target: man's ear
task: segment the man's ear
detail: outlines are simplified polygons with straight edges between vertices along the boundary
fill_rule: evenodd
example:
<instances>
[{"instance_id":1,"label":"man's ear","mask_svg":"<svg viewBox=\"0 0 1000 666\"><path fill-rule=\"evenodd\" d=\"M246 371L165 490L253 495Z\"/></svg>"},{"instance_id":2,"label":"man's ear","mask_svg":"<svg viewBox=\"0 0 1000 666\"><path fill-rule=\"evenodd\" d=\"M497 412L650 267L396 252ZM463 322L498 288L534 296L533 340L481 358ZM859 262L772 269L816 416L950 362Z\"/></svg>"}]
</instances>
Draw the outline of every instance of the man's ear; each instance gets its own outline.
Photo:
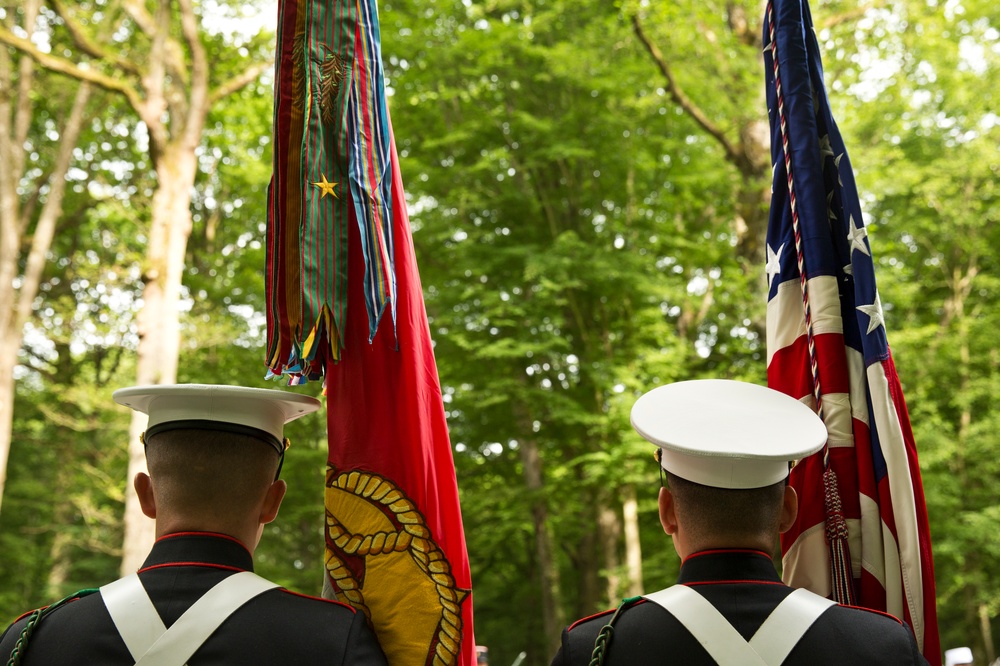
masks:
<instances>
[{"instance_id":1,"label":"man's ear","mask_svg":"<svg viewBox=\"0 0 1000 666\"><path fill-rule=\"evenodd\" d=\"M280 506L287 489L286 481L278 479L271 484L266 492L261 508L258 520L259 524L264 524L272 522L277 516Z\"/></svg>"},{"instance_id":2,"label":"man's ear","mask_svg":"<svg viewBox=\"0 0 1000 666\"><path fill-rule=\"evenodd\" d=\"M791 528L797 516L798 510L798 502L797 493L791 485L785 485L779 528L780 533L785 533Z\"/></svg>"},{"instance_id":3,"label":"man's ear","mask_svg":"<svg viewBox=\"0 0 1000 666\"><path fill-rule=\"evenodd\" d=\"M136 474L134 481L134 487L143 514L152 519L156 519L157 512L155 498L152 487L151 478L145 473L141 472Z\"/></svg>"},{"instance_id":4,"label":"man's ear","mask_svg":"<svg viewBox=\"0 0 1000 666\"><path fill-rule=\"evenodd\" d=\"M664 531L667 535L674 535L677 531L677 520L674 499L670 490L665 487L661 487L659 493L658 502L660 521Z\"/></svg>"}]
</instances>

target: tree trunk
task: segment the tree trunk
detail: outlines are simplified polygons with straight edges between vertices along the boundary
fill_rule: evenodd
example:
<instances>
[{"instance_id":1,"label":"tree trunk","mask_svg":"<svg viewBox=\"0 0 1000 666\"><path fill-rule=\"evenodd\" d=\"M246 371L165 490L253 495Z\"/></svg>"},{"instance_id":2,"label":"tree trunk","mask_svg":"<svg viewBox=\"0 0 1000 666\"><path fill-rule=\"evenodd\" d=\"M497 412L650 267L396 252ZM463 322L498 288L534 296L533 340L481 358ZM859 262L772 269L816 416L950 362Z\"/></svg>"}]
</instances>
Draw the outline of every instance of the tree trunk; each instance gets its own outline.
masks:
<instances>
[{"instance_id":1,"label":"tree trunk","mask_svg":"<svg viewBox=\"0 0 1000 666\"><path fill-rule=\"evenodd\" d=\"M5 488L6 473L13 436L14 372L23 338L23 329L32 311L32 305L38 293L47 256L62 209L66 175L72 162L72 153L78 141L90 92L89 84L81 83L60 138L59 148L47 182L49 189L32 236L27 256L21 256L22 235L29 222L23 218L17 189L24 163L24 117L32 111L27 99L19 99L14 123L10 123L12 110L8 101L0 101L0 163L8 166L0 177L0 337L0 479L0 508ZM0 89L5 89L9 78L9 56L5 53L0 58ZM19 74L30 78L31 68L22 65ZM16 287L15 277L22 262L25 267ZM21 94L27 94L22 81Z\"/></svg>"},{"instance_id":2,"label":"tree trunk","mask_svg":"<svg viewBox=\"0 0 1000 666\"><path fill-rule=\"evenodd\" d=\"M987 604L980 604L978 610L981 634L984 645L986 659L986 663L993 664L996 657L993 641L989 610Z\"/></svg>"},{"instance_id":3,"label":"tree trunk","mask_svg":"<svg viewBox=\"0 0 1000 666\"><path fill-rule=\"evenodd\" d=\"M560 602L560 583L554 555L553 541L549 528L547 507L543 497L542 466L537 444L532 438L521 441L520 454L524 470L525 483L529 494L533 497L531 509L535 537L536 553L541 581L543 628L548 654L555 654L560 644L561 631L565 623Z\"/></svg>"},{"instance_id":4,"label":"tree trunk","mask_svg":"<svg viewBox=\"0 0 1000 666\"><path fill-rule=\"evenodd\" d=\"M72 560L70 556L70 550L74 542L70 532L64 529L56 529L50 549L50 559L51 563L46 583L46 598L54 600L62 599L68 592L64 590L72 565ZM54 521L56 525L65 525L72 520L71 516L59 515L72 512L72 506L63 504L69 507L70 511L64 509L57 511L58 518Z\"/></svg>"},{"instance_id":5,"label":"tree trunk","mask_svg":"<svg viewBox=\"0 0 1000 666\"><path fill-rule=\"evenodd\" d=\"M169 384L176 383L180 341L179 320L179 306L186 248L191 231L190 194L196 171L195 150L173 145L160 158L157 164L158 188L153 198L153 214L145 261L143 297L143 306L137 317L138 346L137 351L137 385ZM129 460L125 507L122 576L132 573L140 567L154 540L154 523L142 513L131 481L137 473L146 471L144 448L139 438L146 426L147 416L133 411L129 432Z\"/></svg>"},{"instance_id":6,"label":"tree trunk","mask_svg":"<svg viewBox=\"0 0 1000 666\"><path fill-rule=\"evenodd\" d=\"M637 500L634 486L629 485L622 488L626 569L627 573L627 585L625 594L630 597L641 595L644 591L642 567L642 558L638 518Z\"/></svg>"},{"instance_id":7,"label":"tree trunk","mask_svg":"<svg viewBox=\"0 0 1000 666\"><path fill-rule=\"evenodd\" d=\"M22 174L23 156L23 143L15 130L23 114L30 114L30 99L9 94L13 83L13 65L8 48L1 48L0 53L0 115L0 184L0 504L1 508L12 433L14 391L13 372L21 342L20 333L14 331L16 293L15 284L20 244L20 209L17 187ZM26 19L34 21L37 3L28 2L25 7ZM21 71L19 78L23 80L25 72Z\"/></svg>"},{"instance_id":8,"label":"tree trunk","mask_svg":"<svg viewBox=\"0 0 1000 666\"><path fill-rule=\"evenodd\" d=\"M576 546L574 564L577 573L577 601L573 614L577 617L591 615L602 607L605 595L601 583L601 571L598 545L601 538L599 534L600 526L595 529L588 529L583 532ZM584 498L583 510L579 515L580 522L585 525L597 524L601 513L587 503L587 498Z\"/></svg>"},{"instance_id":9,"label":"tree trunk","mask_svg":"<svg viewBox=\"0 0 1000 666\"><path fill-rule=\"evenodd\" d=\"M606 575L605 593L608 607L616 607L620 601L621 583L621 563L619 555L619 545L622 529L621 521L616 510L606 503L602 503L599 512L598 522L602 553Z\"/></svg>"},{"instance_id":10,"label":"tree trunk","mask_svg":"<svg viewBox=\"0 0 1000 666\"><path fill-rule=\"evenodd\" d=\"M2 502L2 495L5 485L7 466L12 439L13 409L15 386L13 376L13 370L16 365L22 337L19 332L7 331L0 332L0 502Z\"/></svg>"}]
</instances>

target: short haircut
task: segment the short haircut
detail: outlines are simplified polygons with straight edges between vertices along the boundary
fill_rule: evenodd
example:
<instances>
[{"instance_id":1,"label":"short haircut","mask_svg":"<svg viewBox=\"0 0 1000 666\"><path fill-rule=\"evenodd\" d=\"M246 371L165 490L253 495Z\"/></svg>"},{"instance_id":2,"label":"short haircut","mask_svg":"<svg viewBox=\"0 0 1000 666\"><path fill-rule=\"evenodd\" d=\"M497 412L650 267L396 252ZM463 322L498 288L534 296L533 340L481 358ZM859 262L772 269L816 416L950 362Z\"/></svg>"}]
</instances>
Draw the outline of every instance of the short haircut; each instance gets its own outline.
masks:
<instances>
[{"instance_id":1,"label":"short haircut","mask_svg":"<svg viewBox=\"0 0 1000 666\"><path fill-rule=\"evenodd\" d=\"M189 517L208 516L240 516L254 508L275 478L279 456L272 446L249 435L213 430L179 429L157 433L147 441L146 455L149 472L155 490L158 510Z\"/></svg>"},{"instance_id":2,"label":"short haircut","mask_svg":"<svg viewBox=\"0 0 1000 666\"><path fill-rule=\"evenodd\" d=\"M689 481L667 472L668 485L674 499L674 509L679 521L690 531L700 536L712 536L738 540L763 536L774 539L778 535L785 488L787 484L787 479L765 487L748 489L726 489L707 486Z\"/></svg>"}]
</instances>

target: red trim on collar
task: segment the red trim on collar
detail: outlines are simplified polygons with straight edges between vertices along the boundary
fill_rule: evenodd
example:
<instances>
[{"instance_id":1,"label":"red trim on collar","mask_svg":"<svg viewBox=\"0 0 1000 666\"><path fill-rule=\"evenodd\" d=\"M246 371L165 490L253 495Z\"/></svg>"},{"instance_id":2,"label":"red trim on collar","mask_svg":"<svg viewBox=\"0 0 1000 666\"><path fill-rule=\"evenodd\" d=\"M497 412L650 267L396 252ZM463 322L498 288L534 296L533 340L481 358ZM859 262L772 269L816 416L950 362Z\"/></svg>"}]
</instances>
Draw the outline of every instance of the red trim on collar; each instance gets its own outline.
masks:
<instances>
[{"instance_id":1,"label":"red trim on collar","mask_svg":"<svg viewBox=\"0 0 1000 666\"><path fill-rule=\"evenodd\" d=\"M308 599L321 601L338 605L350 610L353 613L357 614L357 609L351 605L337 600L314 596L298 592L284 588L280 588L281 591L296 596Z\"/></svg>"},{"instance_id":2,"label":"red trim on collar","mask_svg":"<svg viewBox=\"0 0 1000 666\"><path fill-rule=\"evenodd\" d=\"M694 558L705 555L724 554L732 553L755 554L761 555L770 560L772 556L765 552L755 549L740 549L734 548L732 549L716 549L699 551L690 555L682 561L682 564Z\"/></svg>"},{"instance_id":3,"label":"red trim on collar","mask_svg":"<svg viewBox=\"0 0 1000 666\"><path fill-rule=\"evenodd\" d=\"M709 581L695 581L684 583L684 585L691 587L706 585L733 584L757 584L768 585L785 586L784 582L778 581L756 580L711 580Z\"/></svg>"},{"instance_id":4,"label":"red trim on collar","mask_svg":"<svg viewBox=\"0 0 1000 666\"><path fill-rule=\"evenodd\" d=\"M248 570L238 567L218 564L190 561L192 562L174 562L152 565L148 567L140 569L137 573L142 573L163 568L187 566L194 566L219 569L228 571L239 572L243 572Z\"/></svg>"},{"instance_id":5,"label":"red trim on collar","mask_svg":"<svg viewBox=\"0 0 1000 666\"><path fill-rule=\"evenodd\" d=\"M204 536L225 539L237 544L249 553L250 551L243 542L236 538L222 533L197 531L185 531L166 534L156 539L155 543L175 537L194 536Z\"/></svg>"}]
</instances>

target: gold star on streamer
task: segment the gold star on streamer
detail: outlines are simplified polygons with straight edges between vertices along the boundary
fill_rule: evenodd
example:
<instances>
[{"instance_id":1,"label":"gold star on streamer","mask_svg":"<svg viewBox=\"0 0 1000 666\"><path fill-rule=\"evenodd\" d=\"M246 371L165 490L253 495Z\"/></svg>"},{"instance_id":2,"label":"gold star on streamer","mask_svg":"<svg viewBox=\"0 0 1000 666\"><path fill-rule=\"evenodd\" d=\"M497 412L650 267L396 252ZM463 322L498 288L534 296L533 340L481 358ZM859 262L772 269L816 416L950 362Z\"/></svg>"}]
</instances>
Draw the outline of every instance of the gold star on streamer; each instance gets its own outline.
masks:
<instances>
[{"instance_id":1,"label":"gold star on streamer","mask_svg":"<svg viewBox=\"0 0 1000 666\"><path fill-rule=\"evenodd\" d=\"M320 189L322 193L320 199L324 198L327 194L331 195L335 198L338 198L336 193L335 188L339 183L335 182L329 182L324 174L320 182L313 182L312 184Z\"/></svg>"}]
</instances>

